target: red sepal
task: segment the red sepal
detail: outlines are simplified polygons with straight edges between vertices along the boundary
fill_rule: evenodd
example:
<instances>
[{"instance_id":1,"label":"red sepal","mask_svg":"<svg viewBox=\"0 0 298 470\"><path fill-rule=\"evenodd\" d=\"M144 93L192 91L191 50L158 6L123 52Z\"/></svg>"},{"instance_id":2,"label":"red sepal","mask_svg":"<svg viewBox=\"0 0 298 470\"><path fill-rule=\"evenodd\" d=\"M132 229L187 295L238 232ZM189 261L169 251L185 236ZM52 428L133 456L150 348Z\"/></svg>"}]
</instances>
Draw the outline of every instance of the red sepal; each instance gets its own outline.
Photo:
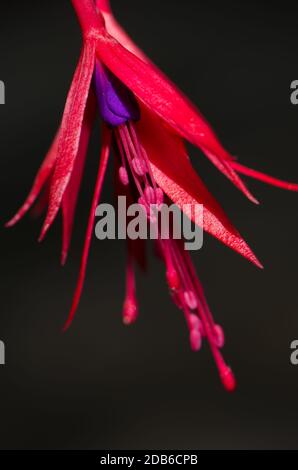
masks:
<instances>
[{"instance_id":1,"label":"red sepal","mask_svg":"<svg viewBox=\"0 0 298 470\"><path fill-rule=\"evenodd\" d=\"M60 207L65 191L70 180L79 148L82 126L94 68L95 60L95 40L92 38L85 41L79 62L72 83L67 99L60 130L58 145L58 153L52 178L50 193L48 212L41 233L40 239L43 239L54 220Z\"/></svg>"},{"instance_id":2,"label":"red sepal","mask_svg":"<svg viewBox=\"0 0 298 470\"><path fill-rule=\"evenodd\" d=\"M166 130L161 124L160 120L149 111L142 107L142 118L137 125L139 135L148 155L156 181L163 190L178 207L182 210L184 205L202 204L204 206L203 229L234 250L261 268L261 265L247 244L233 226L222 209L195 172L192 167L184 146L180 138ZM193 218L193 214L187 213L185 214Z\"/></svg>"}]
</instances>

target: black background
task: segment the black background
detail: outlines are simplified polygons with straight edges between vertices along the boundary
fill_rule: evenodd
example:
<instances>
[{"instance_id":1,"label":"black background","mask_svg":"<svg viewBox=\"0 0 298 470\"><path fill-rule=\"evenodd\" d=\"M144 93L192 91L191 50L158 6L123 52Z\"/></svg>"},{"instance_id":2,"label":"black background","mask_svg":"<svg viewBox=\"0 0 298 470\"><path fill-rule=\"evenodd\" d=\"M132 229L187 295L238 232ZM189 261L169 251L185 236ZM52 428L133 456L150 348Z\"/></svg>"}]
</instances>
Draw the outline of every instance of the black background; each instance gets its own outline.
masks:
<instances>
[{"instance_id":1,"label":"black background","mask_svg":"<svg viewBox=\"0 0 298 470\"><path fill-rule=\"evenodd\" d=\"M148 274L139 278L140 319L136 326L127 329L120 323L124 284L124 244L116 241L93 242L86 285L75 323L67 334L61 334L74 287L95 174L99 141L95 131L81 195L70 259L65 269L59 267L60 224L56 223L44 244L38 245L37 238L41 223L28 217L12 230L1 229L2 266L0 336L6 345L6 366L0 368L0 445L1 449L192 448L276 448L298 448L298 368L290 364L290 342L298 337L297 263L298 195L251 182L250 187L263 204L255 208L215 170L198 150L191 149L194 166L265 265L265 271L260 271L206 235L203 250L193 256L216 318L226 329L225 355L235 370L239 383L238 391L231 396L222 389L208 348L197 354L189 352L186 329L181 313L170 303L162 267L152 257ZM124 26L156 63L187 93L213 125L225 146L245 163L285 179L298 181L298 108L290 104L290 83L298 77L298 26L297 7L288 2L240 1L114 0L114 10ZM1 196L3 223L12 215L24 198L58 125L66 95L79 53L81 41L80 32L70 1L1 1L0 32L0 79L6 83L6 105L0 107ZM111 201L111 174L106 182L103 201Z\"/></svg>"}]
</instances>

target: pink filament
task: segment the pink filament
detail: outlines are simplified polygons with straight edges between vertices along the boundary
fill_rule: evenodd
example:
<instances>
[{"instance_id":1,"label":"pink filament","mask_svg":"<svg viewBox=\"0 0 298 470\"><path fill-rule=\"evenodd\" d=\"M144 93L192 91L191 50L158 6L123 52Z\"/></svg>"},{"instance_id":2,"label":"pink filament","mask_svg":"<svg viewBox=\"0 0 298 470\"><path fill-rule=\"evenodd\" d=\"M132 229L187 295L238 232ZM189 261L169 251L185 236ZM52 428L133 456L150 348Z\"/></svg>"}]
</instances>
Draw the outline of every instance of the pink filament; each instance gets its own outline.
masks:
<instances>
[{"instance_id":1,"label":"pink filament","mask_svg":"<svg viewBox=\"0 0 298 470\"><path fill-rule=\"evenodd\" d=\"M201 284L197 276L189 255L184 249L181 241L161 238L161 234L157 232L158 236L158 245L165 263L167 280L175 303L183 311L189 331L189 337L192 350L197 351L202 347L202 336L206 336L216 363L222 383L228 391L234 390L236 383L232 371L225 363L219 350L224 344L224 335L221 327L215 324L204 294ZM131 122L120 127L114 132L123 168L126 164L129 168L139 195L138 200L140 204L144 206L148 219L152 224L158 221L152 219L152 214L150 210L151 205L162 205L164 197L163 191L157 185L152 173L149 159L140 142L133 123ZM135 283L132 263L129 256L127 270L126 298L124 304L123 318L126 324L131 324L137 317L137 306L135 292Z\"/></svg>"},{"instance_id":2,"label":"pink filament","mask_svg":"<svg viewBox=\"0 0 298 470\"><path fill-rule=\"evenodd\" d=\"M162 246L166 243L170 246L169 251L172 258L173 267L177 272L179 276L181 285L176 295L178 296L178 304L184 312L190 333L190 341L192 349L196 351L201 347L201 337L204 332L207 338L218 369L221 380L225 388L229 391L233 391L236 386L236 381L230 368L226 365L218 348L223 347L224 337L221 327L215 325L210 311L204 296L201 285L197 277L189 256L177 241L171 240L167 240ZM164 258L167 264L169 256L165 254Z\"/></svg>"}]
</instances>

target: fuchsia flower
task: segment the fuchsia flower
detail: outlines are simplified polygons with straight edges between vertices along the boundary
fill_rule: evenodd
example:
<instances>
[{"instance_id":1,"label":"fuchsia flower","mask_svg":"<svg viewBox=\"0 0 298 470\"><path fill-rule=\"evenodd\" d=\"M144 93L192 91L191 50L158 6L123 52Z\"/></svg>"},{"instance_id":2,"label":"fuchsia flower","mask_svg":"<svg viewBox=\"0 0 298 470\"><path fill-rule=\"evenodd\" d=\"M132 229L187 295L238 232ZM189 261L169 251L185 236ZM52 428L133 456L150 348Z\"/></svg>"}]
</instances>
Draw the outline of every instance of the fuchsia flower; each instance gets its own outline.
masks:
<instances>
[{"instance_id":1,"label":"fuchsia flower","mask_svg":"<svg viewBox=\"0 0 298 470\"><path fill-rule=\"evenodd\" d=\"M102 120L102 146L96 183L87 230L78 283L65 329L69 327L78 305L83 286L96 209L100 196L111 148L113 148L117 164L117 193L126 195L133 202L138 201L147 209L150 204L158 204L170 200L182 209L185 204L192 206L200 204L204 205L203 229L261 268L260 263L191 166L184 144L184 139L200 148L207 157L229 180L253 202L257 202L238 174L243 174L286 189L298 191L298 185L283 182L241 165L223 148L208 124L193 105L183 95L147 58L120 27L112 15L108 0L72 0L83 31L83 47L67 99L61 124L53 143L37 175L30 193L24 204L7 226L11 226L18 222L31 207L43 190L49 188L42 203L46 203L48 208L40 239L44 237L61 209L63 220L62 264L66 261L69 249L76 206L91 131L97 108ZM184 250L182 242L174 239L166 240L159 238L157 242L159 252L166 266L166 275L173 300L183 312L188 326L192 350L200 350L203 337L207 338L225 388L230 391L235 388L235 381L232 371L223 360L220 350L224 344L223 329L214 322L203 291L188 253ZM130 241L128 247L126 294L123 311L124 323L129 324L137 319L138 309L135 289L134 264L142 255L139 243ZM186 215L193 218L191 209Z\"/></svg>"}]
</instances>

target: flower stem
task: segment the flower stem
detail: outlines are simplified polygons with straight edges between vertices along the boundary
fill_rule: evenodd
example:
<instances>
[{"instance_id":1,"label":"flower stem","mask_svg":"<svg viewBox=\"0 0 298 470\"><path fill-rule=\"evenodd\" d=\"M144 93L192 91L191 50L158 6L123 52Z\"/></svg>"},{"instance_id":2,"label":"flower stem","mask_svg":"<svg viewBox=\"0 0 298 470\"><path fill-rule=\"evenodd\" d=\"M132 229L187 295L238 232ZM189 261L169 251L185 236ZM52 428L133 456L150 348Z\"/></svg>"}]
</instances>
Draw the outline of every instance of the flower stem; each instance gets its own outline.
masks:
<instances>
[{"instance_id":1,"label":"flower stem","mask_svg":"<svg viewBox=\"0 0 298 470\"><path fill-rule=\"evenodd\" d=\"M82 30L84 36L90 35L91 30L98 30L104 27L104 21L103 17L100 12L96 11L94 0L72 0L72 3L78 17Z\"/></svg>"}]
</instances>

